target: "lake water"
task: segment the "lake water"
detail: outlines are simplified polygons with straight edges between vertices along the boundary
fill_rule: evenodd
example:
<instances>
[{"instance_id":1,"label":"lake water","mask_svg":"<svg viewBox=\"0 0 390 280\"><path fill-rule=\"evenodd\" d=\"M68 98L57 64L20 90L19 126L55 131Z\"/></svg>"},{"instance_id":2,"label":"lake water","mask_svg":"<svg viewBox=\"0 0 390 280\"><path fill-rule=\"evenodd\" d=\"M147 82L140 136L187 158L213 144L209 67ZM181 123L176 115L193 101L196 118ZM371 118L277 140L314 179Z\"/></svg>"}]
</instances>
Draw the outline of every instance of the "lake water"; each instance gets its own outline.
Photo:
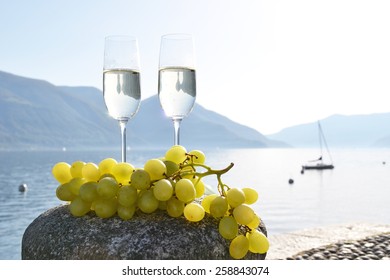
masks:
<instances>
[{"instance_id":1,"label":"lake water","mask_svg":"<svg viewBox=\"0 0 390 280\"><path fill-rule=\"evenodd\" d=\"M366 222L390 224L390 149L341 149L331 150L336 169L320 171L312 170L301 174L301 165L308 160L318 157L317 151L310 149L252 149L205 151L208 164L216 169L221 169L234 162L236 166L221 178L231 187L255 187L259 193L259 200L254 207L265 223L270 235L307 228L347 222ZM62 203L55 196L56 182L51 175L51 168L56 162L63 161L71 163L76 160L91 161L96 163L107 157L119 158L119 151L91 151L43 152L31 151L29 152L0 152L0 259L20 259L22 236L28 225L43 212ZM129 151L128 160L136 166L142 166L146 159L163 156L163 151ZM18 192L18 186L22 183L26 183L30 189L24 193ZM207 178L206 182L215 186L215 178ZM294 179L294 184L287 183L290 178Z\"/></svg>"}]
</instances>

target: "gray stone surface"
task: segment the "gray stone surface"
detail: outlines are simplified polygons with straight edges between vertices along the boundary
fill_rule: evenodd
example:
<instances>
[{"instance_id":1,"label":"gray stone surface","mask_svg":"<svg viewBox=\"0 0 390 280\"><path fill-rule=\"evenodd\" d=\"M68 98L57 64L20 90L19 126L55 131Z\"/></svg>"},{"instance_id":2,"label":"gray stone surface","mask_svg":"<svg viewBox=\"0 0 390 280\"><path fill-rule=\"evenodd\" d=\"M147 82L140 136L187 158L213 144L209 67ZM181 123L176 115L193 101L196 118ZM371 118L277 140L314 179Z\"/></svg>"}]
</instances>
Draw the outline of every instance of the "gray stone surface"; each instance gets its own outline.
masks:
<instances>
[{"instance_id":1,"label":"gray stone surface","mask_svg":"<svg viewBox=\"0 0 390 280\"><path fill-rule=\"evenodd\" d=\"M22 259L37 259L41 260L70 259L74 260L81 259L150 259L230 259L228 248L230 243L218 234L217 220L207 215L200 223L187 222L184 218L172 218L162 212L157 212L150 214L136 213L132 220L124 221L117 217L106 219L99 218L92 212L80 218L72 217L66 205L50 209L34 220L25 231L22 241ZM265 255L248 253L245 259L264 259ZM259 228L266 234L265 227L263 223Z\"/></svg>"}]
</instances>

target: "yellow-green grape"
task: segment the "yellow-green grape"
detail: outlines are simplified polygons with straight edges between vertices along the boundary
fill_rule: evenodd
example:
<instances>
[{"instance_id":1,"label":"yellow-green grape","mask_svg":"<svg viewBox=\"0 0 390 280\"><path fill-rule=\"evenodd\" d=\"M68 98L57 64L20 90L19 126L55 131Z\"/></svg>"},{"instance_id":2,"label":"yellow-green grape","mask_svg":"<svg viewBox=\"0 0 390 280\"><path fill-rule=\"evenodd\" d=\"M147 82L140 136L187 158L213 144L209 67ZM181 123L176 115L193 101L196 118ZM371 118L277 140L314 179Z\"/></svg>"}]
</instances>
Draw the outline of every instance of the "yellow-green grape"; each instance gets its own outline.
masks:
<instances>
[{"instance_id":1,"label":"yellow-green grape","mask_svg":"<svg viewBox=\"0 0 390 280\"><path fill-rule=\"evenodd\" d=\"M88 181L95 181L95 182L99 180L100 176L101 175L98 167L95 163L89 162L85 164L82 169L82 177L83 177Z\"/></svg>"},{"instance_id":2,"label":"yellow-green grape","mask_svg":"<svg viewBox=\"0 0 390 280\"><path fill-rule=\"evenodd\" d=\"M166 201L171 198L173 193L173 189L172 185L170 181L166 179L161 179L155 183L153 189L153 193L156 199L160 201Z\"/></svg>"},{"instance_id":3,"label":"yellow-green grape","mask_svg":"<svg viewBox=\"0 0 390 280\"><path fill-rule=\"evenodd\" d=\"M246 225L251 229L257 229L260 224L261 221L258 215L255 213L254 217L250 223Z\"/></svg>"},{"instance_id":4,"label":"yellow-green grape","mask_svg":"<svg viewBox=\"0 0 390 280\"><path fill-rule=\"evenodd\" d=\"M97 191L98 182L87 182L82 185L81 186L79 190L79 195L84 201L88 202L92 202L98 199L99 199L99 195Z\"/></svg>"},{"instance_id":5,"label":"yellow-green grape","mask_svg":"<svg viewBox=\"0 0 390 280\"><path fill-rule=\"evenodd\" d=\"M132 218L134 214L136 209L135 205L134 205L127 207L120 205L118 205L118 207L117 212L119 217L123 220L128 220Z\"/></svg>"},{"instance_id":6,"label":"yellow-green grape","mask_svg":"<svg viewBox=\"0 0 390 280\"><path fill-rule=\"evenodd\" d=\"M220 195L217 194L211 194L207 196L202 200L201 204L205 210L205 212L210 213L210 205L213 200Z\"/></svg>"},{"instance_id":7,"label":"yellow-green grape","mask_svg":"<svg viewBox=\"0 0 390 280\"><path fill-rule=\"evenodd\" d=\"M167 151L165 155L165 159L173 162L177 164L184 162L187 156L186 155L187 151L186 148L180 145L174 145Z\"/></svg>"},{"instance_id":8,"label":"yellow-green grape","mask_svg":"<svg viewBox=\"0 0 390 280\"><path fill-rule=\"evenodd\" d=\"M111 170L111 174L113 174L117 182L123 185L127 185L130 183L130 179L134 171L134 166L129 163L125 162L120 162L113 166Z\"/></svg>"},{"instance_id":9,"label":"yellow-green grape","mask_svg":"<svg viewBox=\"0 0 390 280\"><path fill-rule=\"evenodd\" d=\"M135 187L128 185L124 186L122 186L119 190L117 194L117 199L119 204L126 207L129 207L133 205L137 202L138 194L137 190Z\"/></svg>"},{"instance_id":10,"label":"yellow-green grape","mask_svg":"<svg viewBox=\"0 0 390 280\"><path fill-rule=\"evenodd\" d=\"M164 178L164 177L166 173L167 172L166 167L163 161L159 159L151 159L147 161L144 166L144 170L150 175L150 179L151 181L158 180Z\"/></svg>"},{"instance_id":11,"label":"yellow-green grape","mask_svg":"<svg viewBox=\"0 0 390 280\"><path fill-rule=\"evenodd\" d=\"M203 164L205 163L205 159L206 159L205 155L202 151L198 150L193 150L189 152L190 155L194 155L190 158L192 158L193 163L199 164Z\"/></svg>"},{"instance_id":12,"label":"yellow-green grape","mask_svg":"<svg viewBox=\"0 0 390 280\"><path fill-rule=\"evenodd\" d=\"M70 184L68 183L64 183L57 187L56 192L56 194L57 198L63 201L71 201L75 199L76 197L76 195L71 191Z\"/></svg>"},{"instance_id":13,"label":"yellow-green grape","mask_svg":"<svg viewBox=\"0 0 390 280\"><path fill-rule=\"evenodd\" d=\"M196 192L196 198L199 198L203 196L205 192L205 185L202 180L200 180L196 182L195 181L194 185Z\"/></svg>"},{"instance_id":14,"label":"yellow-green grape","mask_svg":"<svg viewBox=\"0 0 390 280\"><path fill-rule=\"evenodd\" d=\"M163 161L166 167L166 176L169 177L173 175L171 174L173 174L179 170L179 167L177 163L176 165L176 163L172 161L165 160Z\"/></svg>"},{"instance_id":15,"label":"yellow-green grape","mask_svg":"<svg viewBox=\"0 0 390 280\"><path fill-rule=\"evenodd\" d=\"M81 197L77 197L70 203L69 207L71 214L76 217L80 217L83 216L89 212L91 207L91 203L89 202L84 201Z\"/></svg>"},{"instance_id":16,"label":"yellow-green grape","mask_svg":"<svg viewBox=\"0 0 390 280\"><path fill-rule=\"evenodd\" d=\"M200 204L192 202L192 203L187 204L184 208L183 212L185 217L188 221L194 222L198 222L202 220L203 219L205 215L205 211L203 207Z\"/></svg>"},{"instance_id":17,"label":"yellow-green grape","mask_svg":"<svg viewBox=\"0 0 390 280\"><path fill-rule=\"evenodd\" d=\"M138 207L142 212L147 213L152 213L157 210L159 205L159 201L154 197L152 190L143 190L139 195L137 203Z\"/></svg>"},{"instance_id":18,"label":"yellow-green grape","mask_svg":"<svg viewBox=\"0 0 390 280\"><path fill-rule=\"evenodd\" d=\"M223 217L226 213L228 209L228 203L226 198L221 196L217 196L217 197L213 199L210 205L210 213L213 217L217 218L219 217Z\"/></svg>"},{"instance_id":19,"label":"yellow-green grape","mask_svg":"<svg viewBox=\"0 0 390 280\"><path fill-rule=\"evenodd\" d=\"M60 183L63 184L69 182L72 178L72 176L70 172L70 167L71 167L68 163L64 162L59 162L55 164L52 169L52 174L55 179Z\"/></svg>"},{"instance_id":20,"label":"yellow-green grape","mask_svg":"<svg viewBox=\"0 0 390 280\"><path fill-rule=\"evenodd\" d=\"M98 183L97 187L97 191L100 197L104 199L109 199L115 197L119 189L119 186L115 179L108 177L101 179Z\"/></svg>"},{"instance_id":21,"label":"yellow-green grape","mask_svg":"<svg viewBox=\"0 0 390 280\"><path fill-rule=\"evenodd\" d=\"M242 188L243 193L244 191L245 197L245 203L247 204L251 204L255 203L258 199L258 193L255 189L251 188Z\"/></svg>"},{"instance_id":22,"label":"yellow-green grape","mask_svg":"<svg viewBox=\"0 0 390 280\"><path fill-rule=\"evenodd\" d=\"M239 235L233 239L230 244L229 248L229 252L231 256L235 259L242 259L247 253L249 249L249 240L243 235Z\"/></svg>"},{"instance_id":23,"label":"yellow-green grape","mask_svg":"<svg viewBox=\"0 0 390 280\"><path fill-rule=\"evenodd\" d=\"M184 202L183 202L179 200L175 197L171 197L167 202L166 209L169 216L174 217L178 217L182 215L184 210Z\"/></svg>"},{"instance_id":24,"label":"yellow-green grape","mask_svg":"<svg viewBox=\"0 0 390 280\"><path fill-rule=\"evenodd\" d=\"M96 201L94 203L93 207L97 216L101 218L109 218L113 216L117 211L117 200L114 198L110 198L112 199L99 199Z\"/></svg>"},{"instance_id":25,"label":"yellow-green grape","mask_svg":"<svg viewBox=\"0 0 390 280\"><path fill-rule=\"evenodd\" d=\"M70 189L75 195L79 195L79 190L82 184L83 185L86 181L86 179L85 178L77 177L72 179L71 179L69 183L70 185Z\"/></svg>"},{"instance_id":26,"label":"yellow-green grape","mask_svg":"<svg viewBox=\"0 0 390 280\"><path fill-rule=\"evenodd\" d=\"M233 215L234 217L238 223L243 225L247 225L253 221L255 214L253 210L249 205L245 204L242 204L233 209Z\"/></svg>"},{"instance_id":27,"label":"yellow-green grape","mask_svg":"<svg viewBox=\"0 0 390 280\"><path fill-rule=\"evenodd\" d=\"M225 216L220 220L219 225L219 232L223 238L228 239L232 239L236 237L238 233L238 225L234 217L230 216Z\"/></svg>"},{"instance_id":28,"label":"yellow-green grape","mask_svg":"<svg viewBox=\"0 0 390 280\"><path fill-rule=\"evenodd\" d=\"M112 170L113 167L118 163L115 159L111 158L105 158L107 159L103 159L98 165L99 169L102 175L103 174L110 174Z\"/></svg>"},{"instance_id":29,"label":"yellow-green grape","mask_svg":"<svg viewBox=\"0 0 390 280\"><path fill-rule=\"evenodd\" d=\"M267 252L269 248L269 241L267 237L261 232L257 230L252 230L251 232L247 232L246 236L247 236L249 243L249 250L254 253L258 253L263 254Z\"/></svg>"},{"instance_id":30,"label":"yellow-green grape","mask_svg":"<svg viewBox=\"0 0 390 280\"><path fill-rule=\"evenodd\" d=\"M134 171L131 176L131 185L135 187L136 189L141 190L149 189L151 182L150 176L148 172L142 169L138 169Z\"/></svg>"},{"instance_id":31,"label":"yellow-green grape","mask_svg":"<svg viewBox=\"0 0 390 280\"><path fill-rule=\"evenodd\" d=\"M70 168L70 172L72 177L75 178L79 177L83 177L82 174L82 169L86 163L83 161L77 161L73 162Z\"/></svg>"},{"instance_id":32,"label":"yellow-green grape","mask_svg":"<svg viewBox=\"0 0 390 280\"><path fill-rule=\"evenodd\" d=\"M180 179L180 180L176 182L175 188L175 192L176 196L179 200L185 202L183 203L188 203L194 200L196 196L196 191L194 186L191 180L187 179Z\"/></svg>"},{"instance_id":33,"label":"yellow-green grape","mask_svg":"<svg viewBox=\"0 0 390 280\"><path fill-rule=\"evenodd\" d=\"M233 208L234 208L244 203L245 201L245 196L244 192L240 189L236 188L231 188L227 191L226 196L226 197L230 206Z\"/></svg>"}]
</instances>

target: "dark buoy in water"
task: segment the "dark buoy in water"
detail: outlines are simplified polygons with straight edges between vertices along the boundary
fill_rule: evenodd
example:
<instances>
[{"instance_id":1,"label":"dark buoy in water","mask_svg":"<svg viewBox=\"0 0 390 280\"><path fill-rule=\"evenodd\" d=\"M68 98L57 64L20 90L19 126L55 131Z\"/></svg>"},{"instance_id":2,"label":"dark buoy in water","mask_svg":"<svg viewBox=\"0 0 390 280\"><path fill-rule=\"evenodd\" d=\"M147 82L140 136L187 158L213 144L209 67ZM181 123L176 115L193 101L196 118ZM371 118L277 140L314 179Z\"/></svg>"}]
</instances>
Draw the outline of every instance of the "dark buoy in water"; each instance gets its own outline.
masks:
<instances>
[{"instance_id":1,"label":"dark buoy in water","mask_svg":"<svg viewBox=\"0 0 390 280\"><path fill-rule=\"evenodd\" d=\"M18 188L20 192L26 192L28 188L27 185L28 184L24 184L24 183L20 185L19 186Z\"/></svg>"},{"instance_id":2,"label":"dark buoy in water","mask_svg":"<svg viewBox=\"0 0 390 280\"><path fill-rule=\"evenodd\" d=\"M294 181L291 177L288 181L289 184L293 184L294 182Z\"/></svg>"}]
</instances>

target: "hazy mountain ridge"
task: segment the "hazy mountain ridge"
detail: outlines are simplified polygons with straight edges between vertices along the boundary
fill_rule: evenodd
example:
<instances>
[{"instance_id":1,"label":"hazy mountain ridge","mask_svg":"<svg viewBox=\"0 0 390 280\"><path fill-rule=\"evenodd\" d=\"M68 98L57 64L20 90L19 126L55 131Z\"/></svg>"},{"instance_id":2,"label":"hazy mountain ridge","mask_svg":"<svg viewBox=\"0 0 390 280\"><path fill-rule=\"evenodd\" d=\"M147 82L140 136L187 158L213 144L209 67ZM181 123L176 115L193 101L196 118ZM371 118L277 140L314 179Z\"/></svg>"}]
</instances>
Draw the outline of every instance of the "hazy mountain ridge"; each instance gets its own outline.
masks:
<instances>
[{"instance_id":1,"label":"hazy mountain ridge","mask_svg":"<svg viewBox=\"0 0 390 280\"><path fill-rule=\"evenodd\" d=\"M328 145L336 147L390 147L390 113L375 113L377 114L343 115L333 115L320 121ZM267 135L268 138L281 141L285 141L295 147L313 147L319 145L318 128L317 122L313 122L286 128L275 134Z\"/></svg>"},{"instance_id":2,"label":"hazy mountain ridge","mask_svg":"<svg viewBox=\"0 0 390 280\"><path fill-rule=\"evenodd\" d=\"M119 128L117 121L109 117L105 107L101 91L92 87L76 87L56 86L42 80L26 78L0 71L0 149L59 148L119 147L120 143ZM255 130L232 121L227 118L196 104L192 113L182 121L181 137L182 145L196 147L212 147L235 148L283 146L285 144L270 140ZM173 126L171 121L165 117L156 95L142 101L139 113L128 123L128 145L134 148L166 148L173 144Z\"/></svg>"}]
</instances>

